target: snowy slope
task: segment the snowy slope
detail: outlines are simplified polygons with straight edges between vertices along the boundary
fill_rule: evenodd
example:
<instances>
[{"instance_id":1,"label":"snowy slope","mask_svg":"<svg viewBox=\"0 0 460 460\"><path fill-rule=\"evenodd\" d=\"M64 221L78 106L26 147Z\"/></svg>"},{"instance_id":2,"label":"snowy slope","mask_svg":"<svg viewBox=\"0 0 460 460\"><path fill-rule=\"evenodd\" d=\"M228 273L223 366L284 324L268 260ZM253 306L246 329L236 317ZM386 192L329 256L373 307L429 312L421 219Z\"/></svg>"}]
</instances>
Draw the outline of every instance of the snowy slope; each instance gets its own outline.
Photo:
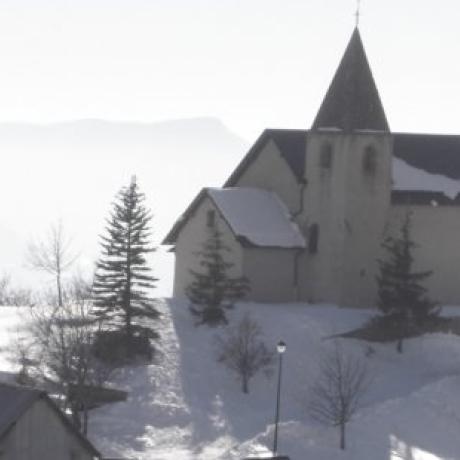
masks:
<instances>
[{"instance_id":1,"label":"snowy slope","mask_svg":"<svg viewBox=\"0 0 460 460\"><path fill-rule=\"evenodd\" d=\"M283 337L289 346L285 356L280 442L280 450L290 454L293 460L306 458L327 459L341 458L361 460L369 459L410 458L404 451L411 450L414 460L460 458L460 440L456 433L460 428L460 404L456 395L460 380L460 338L455 336L433 335L408 341L405 353L401 356L396 353L393 345L373 345L374 352L367 359L368 345L354 340L344 341L344 347L368 360L373 377L373 384L357 419L350 427L349 449L344 456L337 448L337 433L310 420L305 410L308 382L314 379L319 355L331 343L324 337L360 325L371 313L366 311L339 309L333 306L279 305L244 304L237 307L229 316L233 323L248 310L264 329L267 341L273 345ZM244 395L232 375L214 362L214 335L220 331L194 326L185 305L172 303L170 308L165 304L161 323L162 339L160 346L159 364L128 371L120 380L133 393L130 401L100 410L93 418L92 426L94 439L108 453L143 459L218 459L235 460L256 452L267 452L272 442L275 393L275 378L258 377L252 382L249 395ZM113 420L119 420L114 428Z\"/></svg>"},{"instance_id":2,"label":"snowy slope","mask_svg":"<svg viewBox=\"0 0 460 460\"><path fill-rule=\"evenodd\" d=\"M273 346L282 337L287 343L284 366L279 447L281 452L290 454L292 460L311 458L318 460L381 460L394 459L419 460L460 459L460 399L457 394L460 387L460 336L436 334L406 341L404 355L397 355L394 345L368 344L352 339L341 341L346 350L367 360L372 377L372 385L355 420L349 426L348 450L344 453L337 448L337 430L319 425L310 419L306 411L308 383L314 380L322 352L333 344L328 336L358 326L371 315L370 311L341 309L328 305L287 304L283 305L239 304L228 316L233 324L248 310L264 329L267 343ZM105 455L122 456L134 459L237 460L254 453L268 453L272 443L276 378L260 375L250 382L250 395L244 395L231 374L215 363L214 337L225 329L196 328L185 304L171 302L161 304L162 316L157 326L162 337L155 363L151 365L125 368L113 383L131 392L128 401L101 408L93 413L90 422L90 437ZM12 324L11 312L0 309L0 325ZM1 366L7 366L7 361L0 360Z\"/></svg>"}]
</instances>

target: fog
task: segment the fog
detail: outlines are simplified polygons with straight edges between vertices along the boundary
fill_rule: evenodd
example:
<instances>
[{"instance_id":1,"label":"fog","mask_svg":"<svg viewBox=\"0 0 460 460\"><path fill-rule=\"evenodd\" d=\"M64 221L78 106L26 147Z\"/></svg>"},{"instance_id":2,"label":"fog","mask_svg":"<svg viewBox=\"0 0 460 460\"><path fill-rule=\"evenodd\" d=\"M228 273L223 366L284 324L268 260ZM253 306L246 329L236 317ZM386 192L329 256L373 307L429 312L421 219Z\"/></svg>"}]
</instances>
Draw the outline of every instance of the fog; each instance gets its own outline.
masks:
<instances>
[{"instance_id":1,"label":"fog","mask_svg":"<svg viewBox=\"0 0 460 460\"><path fill-rule=\"evenodd\" d=\"M51 280L27 268L26 257L27 246L31 240L44 237L51 224L61 220L66 234L72 241L72 250L80 254L74 268L90 275L99 252L99 235L104 232L105 220L108 216L115 196L122 186L128 185L132 175L136 175L141 189L146 194L146 204L154 215L152 222L153 244L159 248L149 259L154 275L159 278L155 295L167 297L171 293L174 259L168 248L158 247L166 233L202 186L220 186L245 153L246 143L231 132L218 120L209 118L173 121L151 124L129 123L114 123L92 120L45 125L21 124L0 124L0 150L6 162L0 173L0 191L2 198L2 211L0 215L0 272L11 274L14 285L30 285L36 288L46 287Z\"/></svg>"}]
</instances>

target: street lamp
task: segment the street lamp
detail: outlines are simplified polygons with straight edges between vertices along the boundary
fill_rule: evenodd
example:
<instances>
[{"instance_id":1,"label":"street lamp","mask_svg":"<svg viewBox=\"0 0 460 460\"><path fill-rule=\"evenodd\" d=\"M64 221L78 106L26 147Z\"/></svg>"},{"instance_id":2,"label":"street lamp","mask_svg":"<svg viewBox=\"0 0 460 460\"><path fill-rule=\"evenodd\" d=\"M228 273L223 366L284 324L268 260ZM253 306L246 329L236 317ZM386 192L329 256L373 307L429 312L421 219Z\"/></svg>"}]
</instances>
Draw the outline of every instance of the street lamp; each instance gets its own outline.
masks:
<instances>
[{"instance_id":1,"label":"street lamp","mask_svg":"<svg viewBox=\"0 0 460 460\"><path fill-rule=\"evenodd\" d=\"M277 398L275 420L275 426L274 437L273 452L275 456L277 453L278 429L279 418L280 400L281 385L282 371L282 357L286 349L286 344L284 341L280 340L277 345L277 350L279 357L279 366L277 392Z\"/></svg>"}]
</instances>

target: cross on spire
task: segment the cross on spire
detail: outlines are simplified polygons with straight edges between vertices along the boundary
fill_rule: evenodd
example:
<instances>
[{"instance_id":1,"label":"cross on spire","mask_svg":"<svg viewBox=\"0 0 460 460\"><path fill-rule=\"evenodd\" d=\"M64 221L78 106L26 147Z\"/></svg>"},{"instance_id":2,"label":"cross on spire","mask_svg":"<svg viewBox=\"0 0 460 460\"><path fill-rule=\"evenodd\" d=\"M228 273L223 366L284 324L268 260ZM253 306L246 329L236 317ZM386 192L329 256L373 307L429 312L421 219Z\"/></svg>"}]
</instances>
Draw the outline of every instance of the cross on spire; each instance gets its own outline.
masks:
<instances>
[{"instance_id":1,"label":"cross on spire","mask_svg":"<svg viewBox=\"0 0 460 460\"><path fill-rule=\"evenodd\" d=\"M360 13L360 0L357 0L357 6L355 14L356 27L360 26L359 25Z\"/></svg>"}]
</instances>

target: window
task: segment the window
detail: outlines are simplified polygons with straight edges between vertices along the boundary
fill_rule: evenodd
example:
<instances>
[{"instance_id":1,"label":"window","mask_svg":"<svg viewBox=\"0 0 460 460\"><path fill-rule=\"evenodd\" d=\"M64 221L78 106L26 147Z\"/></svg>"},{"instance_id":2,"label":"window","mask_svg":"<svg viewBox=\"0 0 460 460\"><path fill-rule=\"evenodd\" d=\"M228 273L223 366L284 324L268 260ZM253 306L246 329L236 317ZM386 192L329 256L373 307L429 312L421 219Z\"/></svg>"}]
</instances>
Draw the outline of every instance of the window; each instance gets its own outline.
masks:
<instances>
[{"instance_id":1,"label":"window","mask_svg":"<svg viewBox=\"0 0 460 460\"><path fill-rule=\"evenodd\" d=\"M207 227L214 227L215 223L215 211L213 210L208 210L207 212L206 219L206 223Z\"/></svg>"},{"instance_id":2,"label":"window","mask_svg":"<svg viewBox=\"0 0 460 460\"><path fill-rule=\"evenodd\" d=\"M332 167L332 155L333 151L332 146L329 142L326 142L326 143L322 145L320 155L320 167L325 170L330 170Z\"/></svg>"},{"instance_id":3,"label":"window","mask_svg":"<svg viewBox=\"0 0 460 460\"><path fill-rule=\"evenodd\" d=\"M377 153L374 147L372 146L367 146L364 152L363 161L363 170L366 174L373 175L376 173L377 163Z\"/></svg>"},{"instance_id":4,"label":"window","mask_svg":"<svg viewBox=\"0 0 460 460\"><path fill-rule=\"evenodd\" d=\"M308 250L310 254L316 254L318 251L319 229L318 224L315 223L310 226L308 236Z\"/></svg>"}]
</instances>

